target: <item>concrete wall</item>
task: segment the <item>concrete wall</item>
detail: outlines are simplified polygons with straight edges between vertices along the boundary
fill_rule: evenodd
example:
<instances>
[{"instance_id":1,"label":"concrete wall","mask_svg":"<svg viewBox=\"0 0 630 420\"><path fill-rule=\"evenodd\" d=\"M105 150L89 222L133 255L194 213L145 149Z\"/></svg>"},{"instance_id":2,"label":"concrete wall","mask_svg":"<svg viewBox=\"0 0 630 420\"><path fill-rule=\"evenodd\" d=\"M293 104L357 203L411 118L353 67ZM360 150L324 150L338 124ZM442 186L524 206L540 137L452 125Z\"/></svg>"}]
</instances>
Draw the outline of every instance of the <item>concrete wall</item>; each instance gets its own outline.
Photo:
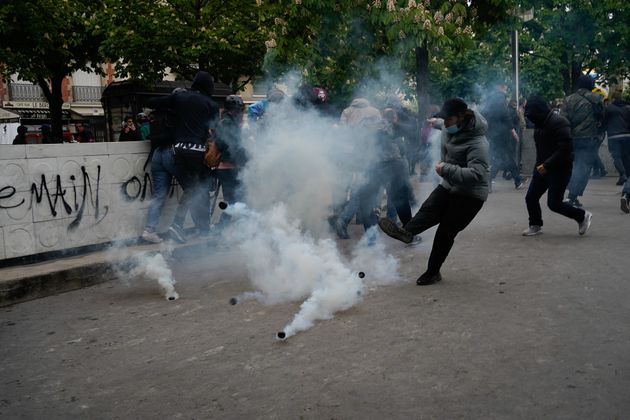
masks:
<instances>
[{"instance_id":1,"label":"concrete wall","mask_svg":"<svg viewBox=\"0 0 630 420\"><path fill-rule=\"evenodd\" d=\"M141 234L152 192L150 174L143 169L150 147L148 142L34 145L0 145L0 260L112 241L137 237ZM166 211L172 213L180 192L178 188L168 200ZM167 223L172 217L165 216Z\"/></svg>"}]
</instances>

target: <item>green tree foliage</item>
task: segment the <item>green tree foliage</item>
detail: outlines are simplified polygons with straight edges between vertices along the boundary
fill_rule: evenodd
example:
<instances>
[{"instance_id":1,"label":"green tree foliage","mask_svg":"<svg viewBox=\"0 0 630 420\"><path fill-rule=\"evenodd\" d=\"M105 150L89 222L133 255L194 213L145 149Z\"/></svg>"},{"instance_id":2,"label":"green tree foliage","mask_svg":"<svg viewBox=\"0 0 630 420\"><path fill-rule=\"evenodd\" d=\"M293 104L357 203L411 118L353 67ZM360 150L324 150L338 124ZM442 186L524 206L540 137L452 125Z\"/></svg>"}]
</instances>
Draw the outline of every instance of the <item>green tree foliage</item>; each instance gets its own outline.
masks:
<instances>
[{"instance_id":1,"label":"green tree foliage","mask_svg":"<svg viewBox=\"0 0 630 420\"><path fill-rule=\"evenodd\" d=\"M94 29L105 38L100 51L112 61L118 61L117 70L118 75L148 81L160 80L168 67L183 79L191 79L198 70L206 70L221 81L228 84L235 92L241 89L251 77L259 74L262 61L266 50L264 42L268 37L264 29L266 25L255 2L251 0L166 0L162 1L130 0L104 0L105 5L99 18L94 22Z\"/></svg>"},{"instance_id":2,"label":"green tree foliage","mask_svg":"<svg viewBox=\"0 0 630 420\"><path fill-rule=\"evenodd\" d=\"M271 33L268 68L274 74L287 68L300 68L311 82L320 83L330 89L332 93L346 100L362 79L376 77L375 70L383 67L379 65L387 56L389 66L400 69L408 76L403 78L411 81L420 99L419 106L421 111L429 102L427 97L430 83L428 76L429 62L434 62L447 50L460 50L473 47L474 27L482 28L484 24L505 14L508 1L496 0L471 2L463 0L442 1L432 0L355 0L344 2L317 0L292 1L266 1L269 12L280 16L279 25L275 25Z\"/></svg>"},{"instance_id":3,"label":"green tree foliage","mask_svg":"<svg viewBox=\"0 0 630 420\"><path fill-rule=\"evenodd\" d=\"M0 3L0 61L3 65L4 78L14 73L18 73L21 79L36 83L41 87L48 102L51 114L52 136L57 139L62 139L61 115L63 102L61 88L63 79L77 70L99 71L91 67L91 63L101 63L98 51L101 39L89 30L90 23L101 6L101 0L10 0Z\"/></svg>"},{"instance_id":4,"label":"green tree foliage","mask_svg":"<svg viewBox=\"0 0 630 420\"><path fill-rule=\"evenodd\" d=\"M614 82L630 74L630 3L624 0L606 0L598 1L578 0L572 1L550 0L533 0L526 3L534 9L534 19L524 25L524 29L529 35L530 44L525 46L524 51L531 51L534 56L559 65L556 70L556 74L562 82L565 93L570 93L577 78L583 71L600 73L604 78Z\"/></svg>"}]
</instances>

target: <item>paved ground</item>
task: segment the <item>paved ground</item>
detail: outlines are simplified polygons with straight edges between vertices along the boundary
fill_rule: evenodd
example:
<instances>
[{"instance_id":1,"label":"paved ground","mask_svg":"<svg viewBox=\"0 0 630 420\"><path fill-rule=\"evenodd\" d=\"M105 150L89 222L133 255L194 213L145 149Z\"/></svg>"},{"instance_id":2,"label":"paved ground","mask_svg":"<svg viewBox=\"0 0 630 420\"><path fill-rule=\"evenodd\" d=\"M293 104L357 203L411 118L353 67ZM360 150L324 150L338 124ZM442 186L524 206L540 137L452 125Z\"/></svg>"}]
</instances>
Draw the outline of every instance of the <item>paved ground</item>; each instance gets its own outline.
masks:
<instances>
[{"instance_id":1,"label":"paved ground","mask_svg":"<svg viewBox=\"0 0 630 420\"><path fill-rule=\"evenodd\" d=\"M630 232L630 216L620 213L614 178L590 182L584 203L594 214L592 229L586 237L578 237L575 223L545 212L545 235L528 239L518 235L527 224L522 192L513 191L508 183L499 183L479 217L459 238L443 273L445 280L436 286L416 287L413 280L423 271L429 246L408 248L389 240L387 248L401 259L405 281L371 291L360 305L284 342L275 341L274 334L291 319L299 304L264 306L252 300L230 307L228 298L249 288L245 273L226 251L217 251L202 265L199 259L183 260L174 268L181 298L173 303L163 300L152 283L115 281L0 309L0 418L85 419L175 418L348 419L427 418L622 419L630 414L630 296L628 239Z\"/></svg>"}]
</instances>

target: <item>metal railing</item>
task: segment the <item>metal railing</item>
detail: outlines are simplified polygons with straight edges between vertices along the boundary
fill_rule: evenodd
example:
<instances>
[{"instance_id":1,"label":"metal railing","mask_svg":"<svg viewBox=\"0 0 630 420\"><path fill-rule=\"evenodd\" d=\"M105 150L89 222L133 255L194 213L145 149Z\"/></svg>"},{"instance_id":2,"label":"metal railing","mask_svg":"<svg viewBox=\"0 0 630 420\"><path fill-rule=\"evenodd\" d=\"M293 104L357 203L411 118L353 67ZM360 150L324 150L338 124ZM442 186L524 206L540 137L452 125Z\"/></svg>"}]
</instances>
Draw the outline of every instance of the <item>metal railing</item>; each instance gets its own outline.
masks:
<instances>
[{"instance_id":1,"label":"metal railing","mask_svg":"<svg viewBox=\"0 0 630 420\"><path fill-rule=\"evenodd\" d=\"M100 86L72 86L72 93L74 102L99 103L103 92L104 88Z\"/></svg>"},{"instance_id":2,"label":"metal railing","mask_svg":"<svg viewBox=\"0 0 630 420\"><path fill-rule=\"evenodd\" d=\"M47 101L43 93L41 88L37 85L32 84L14 83L10 83L10 100L17 101Z\"/></svg>"}]
</instances>

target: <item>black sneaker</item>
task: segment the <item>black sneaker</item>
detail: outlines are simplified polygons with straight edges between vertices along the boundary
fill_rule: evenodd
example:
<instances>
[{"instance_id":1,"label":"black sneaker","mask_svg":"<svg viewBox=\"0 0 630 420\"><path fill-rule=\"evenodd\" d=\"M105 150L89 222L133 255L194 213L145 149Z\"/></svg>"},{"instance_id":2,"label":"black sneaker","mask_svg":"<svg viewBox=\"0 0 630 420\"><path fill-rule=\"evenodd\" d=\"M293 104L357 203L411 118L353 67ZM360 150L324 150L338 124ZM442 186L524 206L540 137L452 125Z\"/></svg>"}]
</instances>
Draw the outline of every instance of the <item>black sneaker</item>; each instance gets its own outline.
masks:
<instances>
[{"instance_id":1,"label":"black sneaker","mask_svg":"<svg viewBox=\"0 0 630 420\"><path fill-rule=\"evenodd\" d=\"M170 236L176 241L182 244L186 243L186 239L183 233L182 228L174 224L170 226L168 231Z\"/></svg>"},{"instance_id":2,"label":"black sneaker","mask_svg":"<svg viewBox=\"0 0 630 420\"><path fill-rule=\"evenodd\" d=\"M630 213L629 199L627 195L623 194L620 201L620 208L623 212L627 214Z\"/></svg>"},{"instance_id":3,"label":"black sneaker","mask_svg":"<svg viewBox=\"0 0 630 420\"><path fill-rule=\"evenodd\" d=\"M439 272L435 273L429 273L428 271L424 273L417 279L416 284L420 286L429 285L436 283L442 280L442 276Z\"/></svg>"},{"instance_id":4,"label":"black sneaker","mask_svg":"<svg viewBox=\"0 0 630 420\"><path fill-rule=\"evenodd\" d=\"M620 175L616 183L617 187L618 186L624 185L627 179L625 176L621 175Z\"/></svg>"},{"instance_id":5,"label":"black sneaker","mask_svg":"<svg viewBox=\"0 0 630 420\"><path fill-rule=\"evenodd\" d=\"M381 218L378 222L379 227L384 233L393 238L403 242L409 245L413 240L414 235L411 233L396 225L396 223L386 218Z\"/></svg>"}]
</instances>

